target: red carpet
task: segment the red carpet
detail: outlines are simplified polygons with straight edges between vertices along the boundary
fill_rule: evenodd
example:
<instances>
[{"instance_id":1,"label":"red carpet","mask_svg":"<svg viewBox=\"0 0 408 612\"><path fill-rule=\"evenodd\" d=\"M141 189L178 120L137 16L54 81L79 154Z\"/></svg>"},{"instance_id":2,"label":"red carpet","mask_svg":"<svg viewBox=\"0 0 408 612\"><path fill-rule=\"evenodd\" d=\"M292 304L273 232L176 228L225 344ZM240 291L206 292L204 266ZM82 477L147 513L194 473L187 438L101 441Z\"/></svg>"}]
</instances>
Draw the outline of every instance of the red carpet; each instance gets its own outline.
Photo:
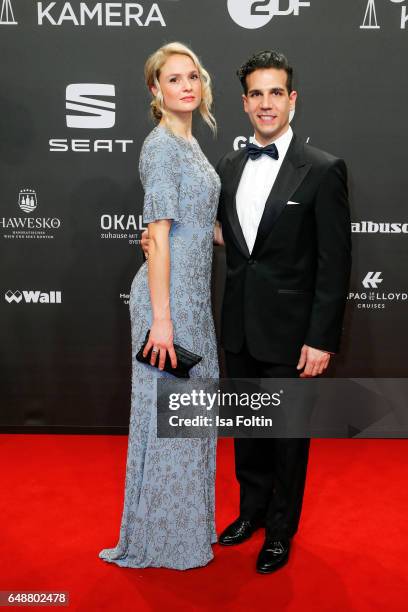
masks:
<instances>
[{"instance_id":1,"label":"red carpet","mask_svg":"<svg viewBox=\"0 0 408 612\"><path fill-rule=\"evenodd\" d=\"M254 565L263 536L260 531L248 542L236 548L215 547L215 560L205 568L183 572L155 569L139 570L121 568L98 559L99 549L116 545L122 507L127 438L111 436L49 435L0 435L1 491L0 590L23 590L70 591L70 610L92 611L197 611L210 610L339 611L406 611L408 604L408 485L408 442L403 440L315 440L312 444L301 528L295 540L289 564L276 574L265 576L255 574ZM219 531L237 514L237 488L233 477L232 444L230 439L219 442L217 490L217 523Z\"/></svg>"}]
</instances>

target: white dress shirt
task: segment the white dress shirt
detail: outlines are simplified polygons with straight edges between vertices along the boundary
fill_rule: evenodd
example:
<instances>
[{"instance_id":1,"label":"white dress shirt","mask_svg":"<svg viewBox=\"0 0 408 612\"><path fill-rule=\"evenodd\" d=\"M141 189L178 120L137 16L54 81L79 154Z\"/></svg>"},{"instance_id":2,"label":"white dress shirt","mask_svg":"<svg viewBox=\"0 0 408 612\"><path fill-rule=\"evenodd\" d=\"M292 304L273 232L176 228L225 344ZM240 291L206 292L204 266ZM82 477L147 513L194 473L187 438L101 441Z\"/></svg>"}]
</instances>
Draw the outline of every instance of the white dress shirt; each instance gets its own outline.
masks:
<instances>
[{"instance_id":1,"label":"white dress shirt","mask_svg":"<svg viewBox=\"0 0 408 612\"><path fill-rule=\"evenodd\" d=\"M276 160L267 155L261 155L258 159L254 160L248 158L237 190L236 199L237 213L242 230L250 253L252 252L259 226L267 199L274 183L293 136L293 132L290 126L287 131L274 142L278 150L280 159ZM256 140L254 136L250 140L258 146L263 147Z\"/></svg>"}]
</instances>

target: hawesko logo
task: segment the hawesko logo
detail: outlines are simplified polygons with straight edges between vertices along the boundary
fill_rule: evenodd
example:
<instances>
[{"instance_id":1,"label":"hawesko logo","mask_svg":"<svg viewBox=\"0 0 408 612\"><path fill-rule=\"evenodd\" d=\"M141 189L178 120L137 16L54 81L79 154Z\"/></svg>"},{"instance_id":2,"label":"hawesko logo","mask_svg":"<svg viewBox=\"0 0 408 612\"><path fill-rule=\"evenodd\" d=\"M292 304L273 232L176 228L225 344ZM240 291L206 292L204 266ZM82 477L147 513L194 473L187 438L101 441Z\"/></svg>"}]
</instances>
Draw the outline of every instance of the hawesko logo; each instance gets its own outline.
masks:
<instances>
[{"instance_id":1,"label":"hawesko logo","mask_svg":"<svg viewBox=\"0 0 408 612\"><path fill-rule=\"evenodd\" d=\"M300 12L300 8L310 7L310 1L302 0L285 0L285 3L280 0L228 0L227 5L229 13L234 22L243 28L254 29L262 27L269 23L274 16L282 16L293 15L298 16ZM286 8L281 8L283 3Z\"/></svg>"},{"instance_id":2,"label":"hawesko logo","mask_svg":"<svg viewBox=\"0 0 408 612\"><path fill-rule=\"evenodd\" d=\"M35 190L31 189L22 189L19 193L19 199L18 201L20 209L21 209L28 214L35 210L37 207L37 196Z\"/></svg>"},{"instance_id":3,"label":"hawesko logo","mask_svg":"<svg viewBox=\"0 0 408 612\"><path fill-rule=\"evenodd\" d=\"M13 302L18 303L24 301L25 303L34 304L40 303L41 304L62 304L62 295L61 291L55 291L43 292L39 290L25 290L21 291L17 290L16 291L8 290L5 294L5 299L9 304Z\"/></svg>"},{"instance_id":4,"label":"hawesko logo","mask_svg":"<svg viewBox=\"0 0 408 612\"><path fill-rule=\"evenodd\" d=\"M375 0L367 0L367 3L362 23L361 22L360 29L369 30L380 29L381 27L378 22L376 9ZM408 21L407 6L403 5L401 8L401 12L400 29L405 29L407 21ZM401 4L407 0L388 0L394 4Z\"/></svg>"},{"instance_id":5,"label":"hawesko logo","mask_svg":"<svg viewBox=\"0 0 408 612\"><path fill-rule=\"evenodd\" d=\"M12 7L11 0L2 0L2 3L0 17L0 25L17 25L18 21L15 21L14 15Z\"/></svg>"},{"instance_id":6,"label":"hawesko logo","mask_svg":"<svg viewBox=\"0 0 408 612\"><path fill-rule=\"evenodd\" d=\"M93 129L105 129L112 128L115 124L115 102L112 102L94 98L93 96L115 97L115 86L111 84L79 83L75 83L66 86L66 110L71 110L82 114L66 114L66 123L68 128Z\"/></svg>"},{"instance_id":7,"label":"hawesko logo","mask_svg":"<svg viewBox=\"0 0 408 612\"><path fill-rule=\"evenodd\" d=\"M54 230L58 230L61 226L61 219L57 217L39 217L29 216L39 205L36 191L31 188L22 188L18 194L18 205L20 209L26 213L26 216L14 217L0 217L0 231L4 231L2 238L9 239L25 239L29 240L38 239L54 239Z\"/></svg>"},{"instance_id":8,"label":"hawesko logo","mask_svg":"<svg viewBox=\"0 0 408 612\"><path fill-rule=\"evenodd\" d=\"M368 272L367 274L362 281L363 286L368 289L370 288L374 289L377 289L379 284L380 284L384 281L381 277L381 272Z\"/></svg>"},{"instance_id":9,"label":"hawesko logo","mask_svg":"<svg viewBox=\"0 0 408 612\"><path fill-rule=\"evenodd\" d=\"M371 234L408 234L408 223L379 222L367 221L362 221L360 222L352 222L351 227L352 233Z\"/></svg>"},{"instance_id":10,"label":"hawesko logo","mask_svg":"<svg viewBox=\"0 0 408 612\"><path fill-rule=\"evenodd\" d=\"M41 26L45 24L55 26L60 26L68 24L75 26L86 26L91 22L95 23L99 26L113 27L134 25L147 27L152 23L158 23L163 27L167 27L160 9L158 3L152 3L150 7L134 2L101 2L91 3L83 2L75 3L65 2L61 8L62 2L53 2L37 2L37 15L38 25Z\"/></svg>"}]
</instances>

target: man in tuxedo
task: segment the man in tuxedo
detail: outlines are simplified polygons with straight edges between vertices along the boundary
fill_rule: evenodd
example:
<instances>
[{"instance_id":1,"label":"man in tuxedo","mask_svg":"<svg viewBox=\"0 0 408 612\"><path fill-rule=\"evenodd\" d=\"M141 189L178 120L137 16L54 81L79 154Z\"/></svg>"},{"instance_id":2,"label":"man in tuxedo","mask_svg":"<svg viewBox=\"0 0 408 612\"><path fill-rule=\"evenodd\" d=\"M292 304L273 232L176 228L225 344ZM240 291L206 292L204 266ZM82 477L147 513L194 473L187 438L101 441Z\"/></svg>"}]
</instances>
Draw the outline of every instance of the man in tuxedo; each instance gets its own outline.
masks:
<instances>
[{"instance_id":1,"label":"man in tuxedo","mask_svg":"<svg viewBox=\"0 0 408 612\"><path fill-rule=\"evenodd\" d=\"M332 353L338 352L351 264L351 243L346 168L343 160L301 142L293 133L289 123L290 113L295 107L297 94L292 87L292 70L283 54L272 51L265 51L252 56L237 72L244 90L243 105L255 132L253 141L243 149L226 154L217 166L222 185L218 215L218 242L226 245L227 276L222 312L221 343L225 351L227 373L230 378L262 378L311 377L322 374L327 367ZM221 545L235 545L247 540L257 528L265 527L265 540L257 560L257 572L270 574L288 561L291 540L297 530L301 511L309 449L309 439L235 439L236 474L240 487L240 516L223 531L219 539Z\"/></svg>"}]
</instances>

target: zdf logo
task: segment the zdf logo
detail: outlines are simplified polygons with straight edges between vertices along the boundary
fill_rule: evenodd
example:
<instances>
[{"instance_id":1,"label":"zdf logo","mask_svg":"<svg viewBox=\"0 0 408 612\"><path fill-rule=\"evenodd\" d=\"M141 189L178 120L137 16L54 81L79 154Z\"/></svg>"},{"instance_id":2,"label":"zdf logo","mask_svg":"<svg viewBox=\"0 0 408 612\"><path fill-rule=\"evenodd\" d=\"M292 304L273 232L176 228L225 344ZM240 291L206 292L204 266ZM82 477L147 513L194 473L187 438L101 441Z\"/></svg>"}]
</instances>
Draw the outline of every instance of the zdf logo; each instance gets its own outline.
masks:
<instances>
[{"instance_id":1,"label":"zdf logo","mask_svg":"<svg viewBox=\"0 0 408 612\"><path fill-rule=\"evenodd\" d=\"M66 110L75 111L82 114L66 114L66 121L67 127L71 128L94 129L103 129L112 128L115 124L115 102L107 101L98 98L101 96L106 97L115 97L115 86L111 84L79 83L75 83L66 86ZM91 97L92 96L97 96L97 98Z\"/></svg>"},{"instance_id":2,"label":"zdf logo","mask_svg":"<svg viewBox=\"0 0 408 612\"><path fill-rule=\"evenodd\" d=\"M265 26L274 16L281 15L293 15L298 16L301 7L310 7L310 0L284 0L284 2L281 0L228 0L227 5L230 16L239 26L249 29L255 29ZM280 7L283 3L287 7L283 9Z\"/></svg>"}]
</instances>

